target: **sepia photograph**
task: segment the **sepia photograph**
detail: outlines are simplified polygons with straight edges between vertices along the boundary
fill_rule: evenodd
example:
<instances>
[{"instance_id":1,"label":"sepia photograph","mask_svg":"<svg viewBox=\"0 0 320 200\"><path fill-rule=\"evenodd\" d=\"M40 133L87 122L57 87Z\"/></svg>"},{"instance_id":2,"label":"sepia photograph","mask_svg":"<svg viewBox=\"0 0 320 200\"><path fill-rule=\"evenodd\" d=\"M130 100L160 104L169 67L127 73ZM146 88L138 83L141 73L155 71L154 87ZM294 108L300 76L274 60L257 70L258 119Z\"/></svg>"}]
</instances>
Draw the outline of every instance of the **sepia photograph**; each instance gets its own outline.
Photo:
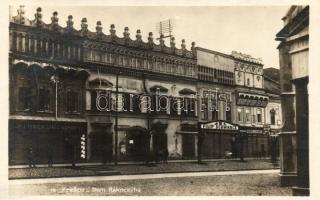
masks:
<instances>
[{"instance_id":1,"label":"sepia photograph","mask_svg":"<svg viewBox=\"0 0 320 200\"><path fill-rule=\"evenodd\" d=\"M8 129L6 133L8 137L8 190L10 198L36 196L241 196L310 196L309 163L309 17L309 5L290 5L188 6L159 6L67 5L24 4L9 5L8 40L8 95Z\"/></svg>"}]
</instances>

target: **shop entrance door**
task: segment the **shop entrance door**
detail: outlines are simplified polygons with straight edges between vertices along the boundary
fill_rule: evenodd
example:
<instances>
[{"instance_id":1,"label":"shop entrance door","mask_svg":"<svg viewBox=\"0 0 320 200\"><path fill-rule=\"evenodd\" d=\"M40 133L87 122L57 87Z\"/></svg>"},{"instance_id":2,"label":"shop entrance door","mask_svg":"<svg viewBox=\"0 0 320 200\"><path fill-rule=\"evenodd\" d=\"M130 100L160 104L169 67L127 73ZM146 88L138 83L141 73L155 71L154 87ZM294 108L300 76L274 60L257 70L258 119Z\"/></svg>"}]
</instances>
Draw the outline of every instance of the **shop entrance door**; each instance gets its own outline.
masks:
<instances>
[{"instance_id":1,"label":"shop entrance door","mask_svg":"<svg viewBox=\"0 0 320 200\"><path fill-rule=\"evenodd\" d=\"M184 134L182 137L182 144L183 154L183 158L194 158L195 156L195 136L190 134L188 135L189 134Z\"/></svg>"},{"instance_id":2,"label":"shop entrance door","mask_svg":"<svg viewBox=\"0 0 320 200\"><path fill-rule=\"evenodd\" d=\"M107 162L111 162L112 158L112 151L113 153L112 144L112 134L106 132L100 131L102 132L95 132L91 133L91 160L94 161Z\"/></svg>"},{"instance_id":3,"label":"shop entrance door","mask_svg":"<svg viewBox=\"0 0 320 200\"><path fill-rule=\"evenodd\" d=\"M146 131L140 130L130 130L126 135L126 141L127 151L127 155L129 160L135 160L140 161L145 159L146 157L147 151L147 147L149 147L150 143L149 138Z\"/></svg>"}]
</instances>

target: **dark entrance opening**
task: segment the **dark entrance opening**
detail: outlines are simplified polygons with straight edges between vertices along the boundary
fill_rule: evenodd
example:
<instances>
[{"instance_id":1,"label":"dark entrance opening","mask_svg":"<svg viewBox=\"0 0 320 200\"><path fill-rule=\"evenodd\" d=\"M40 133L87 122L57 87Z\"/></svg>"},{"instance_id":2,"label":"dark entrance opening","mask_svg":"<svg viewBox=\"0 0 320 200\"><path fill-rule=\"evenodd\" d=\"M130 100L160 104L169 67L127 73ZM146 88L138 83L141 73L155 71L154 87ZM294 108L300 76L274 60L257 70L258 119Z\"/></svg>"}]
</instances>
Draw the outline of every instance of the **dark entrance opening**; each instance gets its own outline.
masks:
<instances>
[{"instance_id":1,"label":"dark entrance opening","mask_svg":"<svg viewBox=\"0 0 320 200\"><path fill-rule=\"evenodd\" d=\"M192 134L183 134L182 137L182 141L183 157L184 159L193 158L195 157L195 136Z\"/></svg>"},{"instance_id":2,"label":"dark entrance opening","mask_svg":"<svg viewBox=\"0 0 320 200\"><path fill-rule=\"evenodd\" d=\"M112 134L105 131L100 131L96 132L92 132L90 135L91 141L91 160L94 161L99 161L104 163L113 161L112 160L112 155L113 151L112 144Z\"/></svg>"},{"instance_id":3,"label":"dark entrance opening","mask_svg":"<svg viewBox=\"0 0 320 200\"><path fill-rule=\"evenodd\" d=\"M145 159L147 155L147 148L149 148L150 144L150 138L146 129L141 127L136 126L136 127L130 127L126 135L126 144L127 150L126 148L127 155L129 160L140 161L145 160Z\"/></svg>"},{"instance_id":4,"label":"dark entrance opening","mask_svg":"<svg viewBox=\"0 0 320 200\"><path fill-rule=\"evenodd\" d=\"M167 144L167 135L165 132L168 125L169 124L163 124L159 122L157 123L155 123L151 125L152 130L153 136L152 136L153 150L155 157L156 161L167 160L168 153Z\"/></svg>"}]
</instances>

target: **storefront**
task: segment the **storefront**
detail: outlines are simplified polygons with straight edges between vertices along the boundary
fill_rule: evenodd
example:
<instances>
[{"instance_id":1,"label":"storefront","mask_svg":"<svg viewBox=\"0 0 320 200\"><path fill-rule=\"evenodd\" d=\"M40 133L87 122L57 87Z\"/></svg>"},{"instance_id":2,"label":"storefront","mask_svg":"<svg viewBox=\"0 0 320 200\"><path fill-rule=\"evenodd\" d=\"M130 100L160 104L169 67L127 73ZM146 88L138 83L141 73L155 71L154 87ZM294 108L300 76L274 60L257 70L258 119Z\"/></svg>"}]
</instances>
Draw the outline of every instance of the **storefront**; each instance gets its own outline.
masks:
<instances>
[{"instance_id":1,"label":"storefront","mask_svg":"<svg viewBox=\"0 0 320 200\"><path fill-rule=\"evenodd\" d=\"M270 138L269 134L266 134L265 129L261 127L262 128L256 127L252 127L240 126L240 133L243 133L244 137L243 138L243 152L245 157L266 157L269 155L270 147Z\"/></svg>"},{"instance_id":2,"label":"storefront","mask_svg":"<svg viewBox=\"0 0 320 200\"><path fill-rule=\"evenodd\" d=\"M70 121L55 121L33 120L23 120L9 119L9 165L20 164L28 164L28 152L31 147L34 153L34 159L37 164L44 163L48 163L49 158L52 158L52 163L61 163L82 162L86 161L87 155L87 139L86 135L87 127L87 123L79 120L78 122Z\"/></svg>"},{"instance_id":3,"label":"storefront","mask_svg":"<svg viewBox=\"0 0 320 200\"><path fill-rule=\"evenodd\" d=\"M177 134L181 135L181 140L182 154L182 158L185 159L194 159L196 156L196 145L197 137L198 133L197 124L194 124L184 123L182 124L181 125L180 130L176 132Z\"/></svg>"},{"instance_id":4,"label":"storefront","mask_svg":"<svg viewBox=\"0 0 320 200\"><path fill-rule=\"evenodd\" d=\"M133 126L131 127L119 127L119 141L118 148L119 156L118 160L123 161L143 161L147 159L148 153L150 149L150 141L151 137L149 131L148 133L147 129L140 126Z\"/></svg>"},{"instance_id":5,"label":"storefront","mask_svg":"<svg viewBox=\"0 0 320 200\"><path fill-rule=\"evenodd\" d=\"M200 123L200 129L199 134L202 134L201 153L203 158L224 158L226 152L232 152L233 155L238 154L238 149L239 149L238 145L237 137L239 133L239 126L225 121L220 120L216 121L204 123Z\"/></svg>"}]
</instances>

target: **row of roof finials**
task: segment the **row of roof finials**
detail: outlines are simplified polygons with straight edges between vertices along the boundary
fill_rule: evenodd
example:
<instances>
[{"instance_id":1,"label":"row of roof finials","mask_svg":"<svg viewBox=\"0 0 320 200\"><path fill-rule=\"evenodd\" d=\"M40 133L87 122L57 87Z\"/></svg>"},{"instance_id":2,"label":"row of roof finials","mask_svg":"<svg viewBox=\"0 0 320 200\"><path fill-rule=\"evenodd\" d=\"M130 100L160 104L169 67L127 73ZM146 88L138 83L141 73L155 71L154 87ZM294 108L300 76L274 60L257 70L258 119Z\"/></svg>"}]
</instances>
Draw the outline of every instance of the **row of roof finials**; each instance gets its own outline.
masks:
<instances>
[{"instance_id":1,"label":"row of roof finials","mask_svg":"<svg viewBox=\"0 0 320 200\"><path fill-rule=\"evenodd\" d=\"M101 21L97 21L96 26L96 32L92 32L88 30L87 18L82 18L81 23L81 29L79 30L74 29L73 24L74 24L72 15L68 15L67 26L62 28L58 23L59 19L58 16L58 12L53 12L53 16L51 18L51 24L45 24L42 20L42 10L39 6L36 11L34 20L30 20L25 17L25 13L24 6L20 6L18 10L17 9L18 14L10 19L12 22L28 26L39 27L47 30L60 32L61 33L70 33L76 35L89 37L90 38L103 40L111 42L111 41L129 45L135 46L139 45L140 47L147 46L159 47L165 51L170 49L170 52L174 52L179 55L184 55L187 57L194 57L196 54L195 46L195 42L191 42L191 51L186 50L186 44L184 39L182 39L181 44L181 49L176 49L175 42L175 38L173 37L170 38L170 48L166 47L163 34L160 35L160 44L156 46L153 40L153 33L149 31L148 42L146 43L142 42L141 30L139 28L136 32L136 39L135 41L130 38L129 27L124 27L123 38L117 37L114 23L110 25L110 35L105 35L102 31L102 26ZM262 60L254 58L248 55L233 51L232 56L238 59L259 64L262 64Z\"/></svg>"}]
</instances>

